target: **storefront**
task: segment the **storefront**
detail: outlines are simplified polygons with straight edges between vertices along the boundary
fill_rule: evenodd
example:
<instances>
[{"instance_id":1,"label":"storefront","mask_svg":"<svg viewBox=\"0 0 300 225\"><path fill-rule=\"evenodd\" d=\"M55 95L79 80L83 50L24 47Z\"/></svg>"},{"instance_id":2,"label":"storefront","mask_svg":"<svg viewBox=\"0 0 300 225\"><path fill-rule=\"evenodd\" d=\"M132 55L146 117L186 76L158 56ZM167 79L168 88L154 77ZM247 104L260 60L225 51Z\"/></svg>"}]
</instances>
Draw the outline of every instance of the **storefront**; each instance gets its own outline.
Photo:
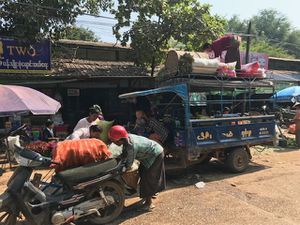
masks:
<instances>
[{"instance_id":1,"label":"storefront","mask_svg":"<svg viewBox=\"0 0 300 225\"><path fill-rule=\"evenodd\" d=\"M44 93L60 102L62 106L58 113L54 116L22 116L20 123L26 123L31 124L34 139L38 139L39 134L44 125L46 120L50 118L57 124L56 129L58 137L64 137L71 132L78 120L88 115L88 108L95 103L101 106L105 119L110 121L114 120L117 123L123 124L134 117L134 112L130 111L133 109L127 103L123 103L118 97L119 94L138 90L142 90L154 87L154 78L149 76L143 68L138 68L128 62L126 68L123 63L114 62L113 65L107 66L103 61L97 68L93 67L93 71L88 72L84 71L90 75L83 75L81 69L74 69L75 66L79 67L83 66L76 60L72 67L72 73L67 69L63 70L60 74L53 74L49 76L33 74L20 75L22 74L6 75L0 76L0 82L3 84L13 84L31 87ZM106 69L103 69L103 63Z\"/></svg>"}]
</instances>

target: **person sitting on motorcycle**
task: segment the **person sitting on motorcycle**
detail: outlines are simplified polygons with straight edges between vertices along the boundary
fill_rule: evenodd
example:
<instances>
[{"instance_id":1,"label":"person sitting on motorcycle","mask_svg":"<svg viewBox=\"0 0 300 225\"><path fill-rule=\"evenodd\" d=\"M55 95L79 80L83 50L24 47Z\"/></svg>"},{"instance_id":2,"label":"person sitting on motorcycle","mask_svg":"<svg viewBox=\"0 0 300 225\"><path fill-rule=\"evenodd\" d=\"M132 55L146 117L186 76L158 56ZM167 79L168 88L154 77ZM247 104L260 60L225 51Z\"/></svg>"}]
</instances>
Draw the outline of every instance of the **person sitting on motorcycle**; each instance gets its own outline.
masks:
<instances>
[{"instance_id":1,"label":"person sitting on motorcycle","mask_svg":"<svg viewBox=\"0 0 300 225\"><path fill-rule=\"evenodd\" d=\"M110 140L115 144L119 146L123 145L123 149L122 154L126 159L126 168L130 169L135 159L140 161L139 171L140 177L140 197L146 199L142 209L148 211L155 207L152 202L152 197L157 193L165 189L166 185L165 177L164 162L164 154L163 147L156 142L145 137L132 134L128 134L124 127L119 125L114 125L109 131L108 135Z\"/></svg>"}]
</instances>

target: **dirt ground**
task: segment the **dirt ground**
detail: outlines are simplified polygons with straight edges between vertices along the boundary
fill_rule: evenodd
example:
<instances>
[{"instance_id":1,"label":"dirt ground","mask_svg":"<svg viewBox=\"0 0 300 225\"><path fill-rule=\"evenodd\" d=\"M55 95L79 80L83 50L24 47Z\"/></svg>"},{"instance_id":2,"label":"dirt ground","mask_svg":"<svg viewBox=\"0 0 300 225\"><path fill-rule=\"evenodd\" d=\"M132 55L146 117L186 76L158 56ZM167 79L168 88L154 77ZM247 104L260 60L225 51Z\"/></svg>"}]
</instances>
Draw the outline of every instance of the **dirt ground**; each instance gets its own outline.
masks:
<instances>
[{"instance_id":1,"label":"dirt ground","mask_svg":"<svg viewBox=\"0 0 300 225\"><path fill-rule=\"evenodd\" d=\"M155 202L156 207L153 212L145 213L139 213L135 211L139 206L135 202L127 207L119 219L111 224L119 224L128 225L139 224L148 225L160 224L213 225L217 224L228 225L293 225L300 224L300 177L299 173L300 167L300 151L296 149L273 149L269 148L260 153L252 149L253 158L248 170L242 174L229 174L224 168L224 166L216 161L211 161L209 164L195 168L180 175L168 177L168 189L164 192L159 194L158 198ZM197 188L195 184L201 181L206 185L202 188ZM132 199L127 201L132 203Z\"/></svg>"},{"instance_id":2,"label":"dirt ground","mask_svg":"<svg viewBox=\"0 0 300 225\"><path fill-rule=\"evenodd\" d=\"M164 224L211 225L219 224L226 225L292 225L300 224L300 177L299 173L300 169L300 150L294 149L266 148L262 153L252 149L253 158L248 170L241 174L232 174L226 171L223 165L216 161L212 161L205 165L199 166L176 175L168 176L167 185L167 190L161 193L155 201L156 208L151 212L145 213L137 212L139 205L139 198L131 198L126 200L126 207L120 217L116 221L110 224L135 225L147 225ZM10 176L12 172L4 172L0 178L0 192L4 191L7 180ZM206 186L199 188L195 187L196 182L204 182Z\"/></svg>"}]
</instances>

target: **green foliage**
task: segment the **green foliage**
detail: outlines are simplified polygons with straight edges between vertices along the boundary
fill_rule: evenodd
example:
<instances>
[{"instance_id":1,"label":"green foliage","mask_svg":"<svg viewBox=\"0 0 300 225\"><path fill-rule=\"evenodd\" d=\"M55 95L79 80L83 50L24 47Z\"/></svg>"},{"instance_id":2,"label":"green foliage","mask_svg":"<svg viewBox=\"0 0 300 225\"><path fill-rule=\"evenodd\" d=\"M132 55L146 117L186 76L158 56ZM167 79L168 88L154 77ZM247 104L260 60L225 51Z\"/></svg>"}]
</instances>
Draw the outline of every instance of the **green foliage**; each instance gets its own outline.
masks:
<instances>
[{"instance_id":1,"label":"green foliage","mask_svg":"<svg viewBox=\"0 0 300 225\"><path fill-rule=\"evenodd\" d=\"M277 45L273 44L271 44L267 41L263 39L259 39L251 42L250 50L251 52L255 52L264 53L271 57L286 58L294 58L293 56L289 54L286 50ZM244 41L241 47L241 50L244 51L246 50L246 44Z\"/></svg>"},{"instance_id":2,"label":"green foliage","mask_svg":"<svg viewBox=\"0 0 300 225\"><path fill-rule=\"evenodd\" d=\"M225 29L227 32L236 33L246 33L248 28L248 25L249 21L245 20L241 21L239 17L237 15L233 15L227 22L225 28Z\"/></svg>"},{"instance_id":3,"label":"green foliage","mask_svg":"<svg viewBox=\"0 0 300 225\"><path fill-rule=\"evenodd\" d=\"M293 147L297 147L296 139L294 138L287 138L287 146L293 148Z\"/></svg>"},{"instance_id":4,"label":"green foliage","mask_svg":"<svg viewBox=\"0 0 300 225\"><path fill-rule=\"evenodd\" d=\"M73 27L68 27L61 33L60 38L65 39L76 40L91 41L95 42L99 40L96 37L94 32L88 29L82 27L78 27L72 26Z\"/></svg>"},{"instance_id":5,"label":"green foliage","mask_svg":"<svg viewBox=\"0 0 300 225\"><path fill-rule=\"evenodd\" d=\"M92 13L94 14L99 13L99 9L106 10L112 6L112 0L49 0L45 1L41 0L18 0L10 1L0 0L0 33L4 36L10 36L27 39L36 39L48 37L55 38L59 38L60 34L65 28L67 25L74 24L76 16L86 13Z\"/></svg>"},{"instance_id":6,"label":"green foliage","mask_svg":"<svg viewBox=\"0 0 300 225\"><path fill-rule=\"evenodd\" d=\"M291 31L291 25L286 16L275 10L268 10L266 9L259 12L259 13L248 20L240 20L238 16L234 16L227 21L226 30L227 32L240 33L246 33L248 26L250 20L252 24L251 34L257 35L256 39L252 40L250 48L250 51L254 52L258 52L265 53L272 57L289 58L293 58L295 57L300 58L300 30ZM245 50L245 41L240 49Z\"/></svg>"},{"instance_id":7,"label":"green foliage","mask_svg":"<svg viewBox=\"0 0 300 225\"><path fill-rule=\"evenodd\" d=\"M210 15L210 6L206 4L200 5L199 1L195 0L145 0L119 0L118 9L113 12L118 20L118 24L114 28L114 33L116 37L124 45L131 40L131 47L136 51L136 63L140 65L152 65L159 64L164 56L164 50L168 48L168 44L171 39L184 45L187 50L199 50L204 42L210 41L216 38L223 33L225 21L219 17ZM120 32L121 28L129 26L132 13L138 13L137 21L132 23L132 27L126 32L122 34Z\"/></svg>"},{"instance_id":8,"label":"green foliage","mask_svg":"<svg viewBox=\"0 0 300 225\"><path fill-rule=\"evenodd\" d=\"M300 30L293 30L289 35L286 41L283 45L286 50L291 54L295 55L298 58L300 58Z\"/></svg>"},{"instance_id":9,"label":"green foliage","mask_svg":"<svg viewBox=\"0 0 300 225\"><path fill-rule=\"evenodd\" d=\"M190 54L186 53L184 55L180 57L179 62L178 68L180 69L180 73L183 74L188 74L192 72L192 64L194 61L194 59Z\"/></svg>"},{"instance_id":10,"label":"green foliage","mask_svg":"<svg viewBox=\"0 0 300 225\"><path fill-rule=\"evenodd\" d=\"M291 29L291 25L286 16L275 10L271 9L266 9L259 12L258 15L254 16L251 20L253 24L253 26L257 34L261 36L265 36L266 38L271 39L277 41L282 41L286 40Z\"/></svg>"}]
</instances>

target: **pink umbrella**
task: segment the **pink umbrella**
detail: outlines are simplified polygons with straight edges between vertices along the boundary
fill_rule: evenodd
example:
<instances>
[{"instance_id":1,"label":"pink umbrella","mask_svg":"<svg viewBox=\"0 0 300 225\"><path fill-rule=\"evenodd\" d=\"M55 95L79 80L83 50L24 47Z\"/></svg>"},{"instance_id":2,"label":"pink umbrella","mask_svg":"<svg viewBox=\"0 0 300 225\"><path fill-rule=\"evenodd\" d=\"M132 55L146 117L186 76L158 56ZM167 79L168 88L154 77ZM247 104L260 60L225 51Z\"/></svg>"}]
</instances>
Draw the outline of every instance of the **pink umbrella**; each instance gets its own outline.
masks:
<instances>
[{"instance_id":1,"label":"pink umbrella","mask_svg":"<svg viewBox=\"0 0 300 225\"><path fill-rule=\"evenodd\" d=\"M0 85L0 115L7 115L13 113L21 113L30 112L35 115L47 115L54 114L58 111L61 106L59 102L36 90L26 87L22 86L8 85Z\"/></svg>"}]
</instances>

